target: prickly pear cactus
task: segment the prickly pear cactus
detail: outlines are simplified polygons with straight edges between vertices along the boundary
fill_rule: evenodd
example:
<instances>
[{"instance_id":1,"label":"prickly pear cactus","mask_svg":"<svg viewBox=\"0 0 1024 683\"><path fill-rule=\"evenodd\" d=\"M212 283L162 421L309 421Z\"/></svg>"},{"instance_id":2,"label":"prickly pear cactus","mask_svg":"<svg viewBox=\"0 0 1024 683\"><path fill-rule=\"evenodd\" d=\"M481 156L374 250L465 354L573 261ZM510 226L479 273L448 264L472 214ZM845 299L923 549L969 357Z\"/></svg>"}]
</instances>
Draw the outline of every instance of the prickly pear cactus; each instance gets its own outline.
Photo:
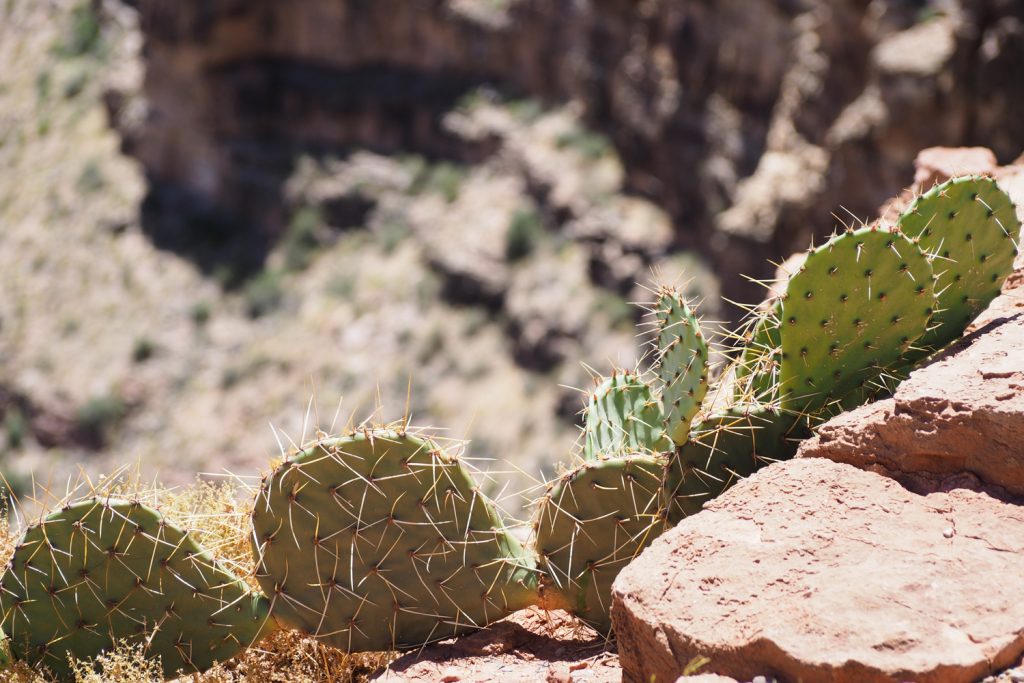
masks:
<instances>
[{"instance_id":1,"label":"prickly pear cactus","mask_svg":"<svg viewBox=\"0 0 1024 683\"><path fill-rule=\"evenodd\" d=\"M9 634L12 655L36 667L47 667L60 679L72 678L68 656L81 659L94 657L123 639L144 644L148 656L160 657L165 676L206 670L216 661L225 661L275 627L268 617L269 602L215 562L214 558L159 512L137 502L99 498L92 498L67 506L29 527L0 580L0 608L3 630Z\"/></svg>"},{"instance_id":2,"label":"prickly pear cactus","mask_svg":"<svg viewBox=\"0 0 1024 683\"><path fill-rule=\"evenodd\" d=\"M669 522L674 525L686 517L700 511L705 502L717 496L733 484L771 462L790 458L795 453L799 440L807 436L806 430L795 415L757 405L737 405L713 414L694 426L689 439L671 458L666 474L665 483Z\"/></svg>"},{"instance_id":3,"label":"prickly pear cactus","mask_svg":"<svg viewBox=\"0 0 1024 683\"><path fill-rule=\"evenodd\" d=\"M261 484L252 515L254 552L257 559L257 579L272 600L272 612L281 623L312 635L327 644L349 651L377 651L418 646L482 626L536 601L537 575L532 558L505 528L494 505L482 494L463 463L430 440L390 429L375 429L315 443L276 468Z\"/></svg>"},{"instance_id":4,"label":"prickly pear cactus","mask_svg":"<svg viewBox=\"0 0 1024 683\"><path fill-rule=\"evenodd\" d=\"M931 265L923 252L902 234L873 228L865 228L841 234L809 253L803 266L789 281L780 312L781 359L779 381L783 409L809 413L860 404L882 375L894 368L916 340L923 335L936 308Z\"/></svg>"},{"instance_id":5,"label":"prickly pear cactus","mask_svg":"<svg viewBox=\"0 0 1024 683\"><path fill-rule=\"evenodd\" d=\"M749 321L745 332L739 335L744 338L745 344L738 360L734 365L733 398L738 403L774 403L778 400L779 370L782 352L782 342L780 332L780 325L782 305L779 300L768 309L760 312Z\"/></svg>"},{"instance_id":6,"label":"prickly pear cactus","mask_svg":"<svg viewBox=\"0 0 1024 683\"><path fill-rule=\"evenodd\" d=\"M697 412L708 388L708 344L702 333L698 320L680 292L673 288L664 287L659 290L655 311L655 318L658 330L656 366L661 383L665 430L669 438L677 444L686 440L690 424Z\"/></svg>"},{"instance_id":7,"label":"prickly pear cactus","mask_svg":"<svg viewBox=\"0 0 1024 683\"><path fill-rule=\"evenodd\" d=\"M567 602L570 610L603 633L610 632L611 585L620 570L665 529L664 510L661 485L665 461L641 454L624 456L587 461L552 482L538 503L534 517L534 543L541 567Z\"/></svg>"},{"instance_id":8,"label":"prickly pear cactus","mask_svg":"<svg viewBox=\"0 0 1024 683\"><path fill-rule=\"evenodd\" d=\"M594 460L603 455L610 456L639 452L657 452L671 450L672 444L664 435L664 420L661 404L654 396L649 385L635 373L616 370L610 378L605 378L591 394L585 413L585 432L584 459Z\"/></svg>"},{"instance_id":9,"label":"prickly pear cactus","mask_svg":"<svg viewBox=\"0 0 1024 683\"><path fill-rule=\"evenodd\" d=\"M917 344L922 350L914 355L920 358L958 338L967 326L999 293L1004 280L1012 272L1020 231L1015 207L1007 194L991 178L963 177L948 181L919 196L897 222L897 226L909 237L918 239L920 247L932 258L937 280L938 307L929 331Z\"/></svg>"}]
</instances>

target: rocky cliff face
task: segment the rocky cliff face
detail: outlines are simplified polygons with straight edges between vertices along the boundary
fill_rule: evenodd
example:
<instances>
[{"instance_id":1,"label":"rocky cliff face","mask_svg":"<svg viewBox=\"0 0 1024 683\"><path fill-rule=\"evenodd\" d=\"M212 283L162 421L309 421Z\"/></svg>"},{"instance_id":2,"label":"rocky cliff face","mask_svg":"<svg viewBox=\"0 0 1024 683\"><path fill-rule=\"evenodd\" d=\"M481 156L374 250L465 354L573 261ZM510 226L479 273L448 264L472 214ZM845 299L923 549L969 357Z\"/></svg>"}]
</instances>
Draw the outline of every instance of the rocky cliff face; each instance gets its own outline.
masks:
<instances>
[{"instance_id":1,"label":"rocky cliff face","mask_svg":"<svg viewBox=\"0 0 1024 683\"><path fill-rule=\"evenodd\" d=\"M211 239L209 258L223 251L258 262L284 224L283 185L300 154L330 155L362 147L389 154L410 152L476 162L494 151L483 140L467 140L443 125L443 114L481 83L515 96L581 103L588 123L609 135L625 165L627 187L663 205L676 223L675 247L698 246L713 257L720 270L766 275L762 252L787 253L812 235L830 232L839 205L862 217L898 189L918 149L931 145L984 144L1006 162L1018 152L1024 124L1012 105L1024 96L1024 3L1020 0L874 0L701 1L547 0L406 0L198 1L135 0L145 38L145 116L122 125L129 148L153 180L147 228L160 244L186 250ZM198 206L210 221L167 220L167 215ZM233 238L231 224L240 219L248 226L242 245Z\"/></svg>"}]
</instances>

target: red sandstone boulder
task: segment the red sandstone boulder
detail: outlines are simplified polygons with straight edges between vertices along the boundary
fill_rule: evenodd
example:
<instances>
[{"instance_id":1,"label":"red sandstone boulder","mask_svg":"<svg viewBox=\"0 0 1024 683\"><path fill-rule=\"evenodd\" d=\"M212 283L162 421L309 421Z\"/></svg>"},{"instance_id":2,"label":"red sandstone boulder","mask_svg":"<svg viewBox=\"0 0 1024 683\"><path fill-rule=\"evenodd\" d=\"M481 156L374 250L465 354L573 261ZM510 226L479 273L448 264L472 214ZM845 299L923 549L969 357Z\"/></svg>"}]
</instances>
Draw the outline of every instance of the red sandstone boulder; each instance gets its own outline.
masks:
<instances>
[{"instance_id":1,"label":"red sandstone boulder","mask_svg":"<svg viewBox=\"0 0 1024 683\"><path fill-rule=\"evenodd\" d=\"M962 487L921 496L880 475L820 458L802 458L771 466L740 483L654 542L613 584L613 617L625 681L674 681L687 663L700 654L711 659L705 670L749 681L758 674L787 681L868 683L887 681L970 682L1017 662L1024 647L1024 509Z\"/></svg>"},{"instance_id":2,"label":"red sandstone boulder","mask_svg":"<svg viewBox=\"0 0 1024 683\"><path fill-rule=\"evenodd\" d=\"M920 192L927 190L934 184L943 182L951 177L963 175L991 175L996 171L998 164L994 153L986 147L961 147L957 148L933 147L920 151L915 160L914 189Z\"/></svg>"}]
</instances>

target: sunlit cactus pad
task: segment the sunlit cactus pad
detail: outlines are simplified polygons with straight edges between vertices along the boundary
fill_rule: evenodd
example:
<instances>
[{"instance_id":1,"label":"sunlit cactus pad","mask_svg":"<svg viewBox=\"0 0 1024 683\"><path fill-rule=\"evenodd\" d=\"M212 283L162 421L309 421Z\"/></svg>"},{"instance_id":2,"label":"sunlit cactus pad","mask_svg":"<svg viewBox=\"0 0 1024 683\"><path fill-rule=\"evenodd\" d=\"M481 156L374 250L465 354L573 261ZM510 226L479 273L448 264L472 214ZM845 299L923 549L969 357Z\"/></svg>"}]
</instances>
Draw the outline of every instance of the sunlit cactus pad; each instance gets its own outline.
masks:
<instances>
[{"instance_id":1,"label":"sunlit cactus pad","mask_svg":"<svg viewBox=\"0 0 1024 683\"><path fill-rule=\"evenodd\" d=\"M655 313L658 334L657 341L657 367L662 386L662 400L667 436L677 444L686 441L690 423L698 411L708 388L708 345L695 314L687 304L681 292L673 288L666 287L659 290Z\"/></svg>"},{"instance_id":2,"label":"sunlit cactus pad","mask_svg":"<svg viewBox=\"0 0 1024 683\"><path fill-rule=\"evenodd\" d=\"M780 312L782 358L779 373L782 408L816 413L828 406L844 407L848 399L855 405L863 402L862 392L868 391L901 360L916 339L922 336L936 307L931 264L923 253L903 235L870 227L838 235L809 253L801 269L790 278Z\"/></svg>"},{"instance_id":3,"label":"sunlit cactus pad","mask_svg":"<svg viewBox=\"0 0 1024 683\"><path fill-rule=\"evenodd\" d=\"M933 258L939 306L932 323L933 329L919 342L925 352L940 348L958 337L971 320L997 296L1006 277L1012 272L1020 231L1020 223L1010 197L990 178L974 177L960 177L938 185L917 198L899 219L897 225L908 237L918 238L921 249Z\"/></svg>"},{"instance_id":4,"label":"sunlit cactus pad","mask_svg":"<svg viewBox=\"0 0 1024 683\"><path fill-rule=\"evenodd\" d=\"M395 430L377 429L317 442L289 459L265 478L256 499L252 517L258 580L272 600L272 613L280 622L347 651L377 651L418 646L482 626L535 601L536 571L516 539L507 532L493 504L480 492L465 464L432 441Z\"/></svg>"},{"instance_id":5,"label":"sunlit cactus pad","mask_svg":"<svg viewBox=\"0 0 1024 683\"><path fill-rule=\"evenodd\" d=\"M611 585L620 570L665 529L661 486L664 464L663 459L642 455L627 455L585 462L551 483L539 502L534 519L534 542L541 566L575 613L604 634L610 630Z\"/></svg>"},{"instance_id":6,"label":"sunlit cactus pad","mask_svg":"<svg viewBox=\"0 0 1024 683\"><path fill-rule=\"evenodd\" d=\"M147 656L160 657L165 676L208 669L216 661L225 661L260 638L272 625L268 618L268 602L223 568L183 530L169 523L160 512L134 501L92 498L67 506L29 527L0 580L0 606L13 657L49 669L60 679L72 677L69 656L79 659L93 658L122 639L144 644Z\"/></svg>"},{"instance_id":7,"label":"sunlit cactus pad","mask_svg":"<svg viewBox=\"0 0 1024 683\"><path fill-rule=\"evenodd\" d=\"M664 421L661 403L654 397L651 388L638 374L623 370L616 370L611 377L603 379L591 394L585 413L585 434L584 457L591 460L599 457L639 452L655 452L671 450L671 443L665 436Z\"/></svg>"}]
</instances>

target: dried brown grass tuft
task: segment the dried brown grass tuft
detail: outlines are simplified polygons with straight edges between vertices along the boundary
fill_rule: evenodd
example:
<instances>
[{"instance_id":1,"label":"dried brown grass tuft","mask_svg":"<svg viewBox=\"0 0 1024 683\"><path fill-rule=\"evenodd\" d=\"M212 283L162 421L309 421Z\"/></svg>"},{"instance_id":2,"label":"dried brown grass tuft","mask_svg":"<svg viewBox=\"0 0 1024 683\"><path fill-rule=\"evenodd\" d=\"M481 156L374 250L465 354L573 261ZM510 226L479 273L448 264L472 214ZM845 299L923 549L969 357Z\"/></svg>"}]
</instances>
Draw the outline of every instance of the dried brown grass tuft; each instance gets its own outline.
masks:
<instances>
[{"instance_id":1,"label":"dried brown grass tuft","mask_svg":"<svg viewBox=\"0 0 1024 683\"><path fill-rule=\"evenodd\" d=\"M211 670L195 679L204 683L278 682L283 683L354 683L367 680L368 676L384 667L396 657L393 653L362 653L349 655L339 650L322 645L313 638L288 630L272 634L257 646L249 649L234 659Z\"/></svg>"}]
</instances>

